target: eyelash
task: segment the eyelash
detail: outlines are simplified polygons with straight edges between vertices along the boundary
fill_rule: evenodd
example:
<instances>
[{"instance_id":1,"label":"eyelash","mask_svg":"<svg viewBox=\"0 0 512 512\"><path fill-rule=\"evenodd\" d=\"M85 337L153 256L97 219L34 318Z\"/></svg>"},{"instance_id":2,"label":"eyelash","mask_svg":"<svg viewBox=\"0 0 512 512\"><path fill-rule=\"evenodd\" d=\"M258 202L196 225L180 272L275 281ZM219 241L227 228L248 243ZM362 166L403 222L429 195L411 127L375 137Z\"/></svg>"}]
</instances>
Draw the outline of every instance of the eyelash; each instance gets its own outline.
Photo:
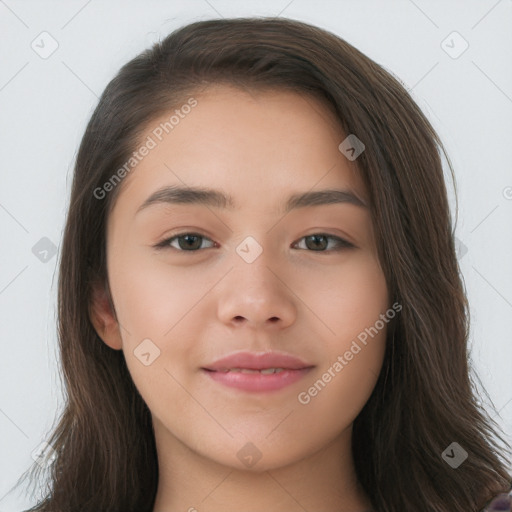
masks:
<instances>
[{"instance_id":1,"label":"eyelash","mask_svg":"<svg viewBox=\"0 0 512 512\"><path fill-rule=\"evenodd\" d=\"M193 232L182 232L173 235L173 236L165 239L154 246L155 249L173 250L178 252L189 253L198 252L203 249L185 250L173 247L169 245L173 240L189 235L195 236L207 240L214 242L209 238L199 233ZM339 237L323 233L314 233L300 238L299 241L312 236L320 236L338 241L339 247L335 249L314 251L306 248L300 250L306 250L309 252L325 253L336 252L356 247L353 244Z\"/></svg>"}]
</instances>

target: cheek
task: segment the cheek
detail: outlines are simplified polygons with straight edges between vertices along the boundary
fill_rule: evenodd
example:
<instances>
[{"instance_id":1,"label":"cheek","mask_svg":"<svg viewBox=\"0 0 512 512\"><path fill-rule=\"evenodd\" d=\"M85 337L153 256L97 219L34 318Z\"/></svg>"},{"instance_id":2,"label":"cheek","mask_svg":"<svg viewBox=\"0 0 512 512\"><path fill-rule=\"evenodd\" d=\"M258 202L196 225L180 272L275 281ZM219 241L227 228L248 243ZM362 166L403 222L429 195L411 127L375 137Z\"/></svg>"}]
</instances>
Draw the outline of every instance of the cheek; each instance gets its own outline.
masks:
<instances>
[{"instance_id":1,"label":"cheek","mask_svg":"<svg viewBox=\"0 0 512 512\"><path fill-rule=\"evenodd\" d=\"M322 293L316 296L317 310L322 321L317 323L322 326L324 346L322 363L307 384L310 388L302 390L307 394L301 403L307 402L313 414L327 414L329 408L338 403L344 407L347 415L355 417L366 402L374 387L381 369L385 352L387 327L394 315L389 314L388 290L384 275L377 260L372 255L353 261L349 267L321 286Z\"/></svg>"},{"instance_id":2,"label":"cheek","mask_svg":"<svg viewBox=\"0 0 512 512\"><path fill-rule=\"evenodd\" d=\"M354 338L360 333L374 324L389 307L387 283L378 261L369 253L361 254L347 261L346 265L340 265L339 270L319 273L311 277L317 286L311 287L311 280L303 280L297 293L313 313L312 320L317 326L316 330L332 349L342 348L347 340Z\"/></svg>"},{"instance_id":3,"label":"cheek","mask_svg":"<svg viewBox=\"0 0 512 512\"><path fill-rule=\"evenodd\" d=\"M194 353L191 349L191 341L199 338L201 327L199 322L191 322L192 315L197 313L202 305L200 300L214 283L189 273L178 271L160 262L155 264L154 259L147 258L136 263L121 259L112 266L111 285L121 330L124 357L129 371L136 386L150 407L154 407L162 396L174 396L173 401L183 397L179 392L178 382L183 382L188 371L192 370L194 363ZM138 271L127 271L134 268ZM176 381L172 377L168 372L172 373Z\"/></svg>"},{"instance_id":4,"label":"cheek","mask_svg":"<svg viewBox=\"0 0 512 512\"><path fill-rule=\"evenodd\" d=\"M156 411L158 415L163 417L168 409L175 411L190 407L190 400L180 383L185 383L187 374L193 367L189 342L197 337L194 331L198 328L195 323L187 322L191 310L205 291L184 285L174 273L167 276L155 265L144 267L140 265L137 272L127 275L117 274L117 288L119 299L119 320L122 325L123 353L131 377L137 389L151 411Z\"/></svg>"},{"instance_id":5,"label":"cheek","mask_svg":"<svg viewBox=\"0 0 512 512\"><path fill-rule=\"evenodd\" d=\"M163 340L172 337L173 330L179 323L195 306L211 287L215 281L197 272L183 267L179 268L174 268L163 261L161 257L153 256L149 258L147 254L143 256L119 259L111 271L111 284L120 321L132 335L137 336L152 337L156 340ZM124 332L123 339L128 334Z\"/></svg>"}]
</instances>

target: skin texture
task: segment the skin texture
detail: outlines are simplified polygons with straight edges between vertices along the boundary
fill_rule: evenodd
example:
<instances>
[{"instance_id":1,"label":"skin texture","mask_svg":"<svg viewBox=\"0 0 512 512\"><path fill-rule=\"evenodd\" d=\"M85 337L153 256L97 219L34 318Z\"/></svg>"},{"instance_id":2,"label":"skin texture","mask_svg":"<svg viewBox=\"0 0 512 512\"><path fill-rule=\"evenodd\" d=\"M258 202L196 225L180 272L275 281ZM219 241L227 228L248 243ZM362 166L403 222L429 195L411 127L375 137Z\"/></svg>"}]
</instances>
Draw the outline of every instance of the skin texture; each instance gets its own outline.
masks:
<instances>
[{"instance_id":1,"label":"skin texture","mask_svg":"<svg viewBox=\"0 0 512 512\"><path fill-rule=\"evenodd\" d=\"M378 260L369 209L347 203L311 206L284 214L279 210L290 194L330 188L349 189L366 202L368 197L355 167L337 148L345 137L333 114L318 100L289 92L264 91L250 93L225 86L214 86L195 96L199 104L142 160L122 184L122 190L107 225L107 267L116 320L102 287L98 286L93 297L91 319L100 337L110 348L123 351L131 376L152 413L158 453L160 476L154 512L196 511L215 512L229 508L247 511L368 511L369 501L356 482L351 451L352 424L374 388L384 358L386 325L306 404L299 403L298 394L307 390L348 350L356 337L390 308L386 282ZM305 378L279 391L254 393L233 389L211 380L200 368L229 353L240 350L289 352L316 366ZM213 187L233 196L237 209L231 210L202 205L154 205L135 215L137 209L152 192L164 185ZM177 238L168 249L154 250L154 244L182 232L204 235L196 252L181 249ZM318 233L341 237L356 246L336 251L337 240L330 239L328 248L315 249L304 237ZM249 264L235 250L250 235L264 251ZM148 337L161 353L148 367L133 352ZM236 454L250 441L262 457L250 468ZM169 113L149 125L143 140Z\"/></svg>"}]
</instances>

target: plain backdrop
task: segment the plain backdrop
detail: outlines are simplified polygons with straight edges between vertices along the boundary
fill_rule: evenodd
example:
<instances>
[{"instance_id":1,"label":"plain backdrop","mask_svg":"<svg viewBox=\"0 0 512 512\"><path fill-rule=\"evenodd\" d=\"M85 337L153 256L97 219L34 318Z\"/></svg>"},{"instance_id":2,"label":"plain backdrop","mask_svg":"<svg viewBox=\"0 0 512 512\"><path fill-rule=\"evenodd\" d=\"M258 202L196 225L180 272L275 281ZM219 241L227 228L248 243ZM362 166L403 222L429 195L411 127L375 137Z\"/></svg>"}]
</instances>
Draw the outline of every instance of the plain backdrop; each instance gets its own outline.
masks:
<instances>
[{"instance_id":1,"label":"plain backdrop","mask_svg":"<svg viewBox=\"0 0 512 512\"><path fill-rule=\"evenodd\" d=\"M312 23L338 34L400 79L429 118L445 144L456 172L459 207L456 229L460 263L471 306L471 360L500 415L494 417L512 441L512 269L512 0L404 0L382 1L276 0L110 1L90 0L44 1L0 0L0 129L1 151L0 224L2 245L0 275L1 348L0 369L0 512L18 511L32 504L22 492L8 492L32 460L31 455L44 439L62 403L56 333L57 266L74 160L83 131L101 92L123 64L174 29L189 22L219 17L282 16ZM447 182L455 220L455 204L451 180Z\"/></svg>"}]
</instances>

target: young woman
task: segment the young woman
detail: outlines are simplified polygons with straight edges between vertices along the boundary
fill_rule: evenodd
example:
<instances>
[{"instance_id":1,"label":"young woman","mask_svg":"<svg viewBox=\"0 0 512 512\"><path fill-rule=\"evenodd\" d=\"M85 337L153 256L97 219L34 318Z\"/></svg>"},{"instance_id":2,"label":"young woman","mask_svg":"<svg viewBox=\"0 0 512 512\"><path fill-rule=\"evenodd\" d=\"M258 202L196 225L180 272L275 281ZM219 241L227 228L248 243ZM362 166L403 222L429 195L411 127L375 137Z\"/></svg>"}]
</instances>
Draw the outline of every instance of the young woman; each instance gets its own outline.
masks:
<instances>
[{"instance_id":1,"label":"young woman","mask_svg":"<svg viewBox=\"0 0 512 512\"><path fill-rule=\"evenodd\" d=\"M295 511L335 512L398 511L477 512L499 495L498 510L512 510L505 494L511 489L510 448L479 402L468 359L468 307L460 276L440 155L446 151L430 123L397 79L338 36L297 21L272 18L207 20L183 27L125 65L107 87L87 127L78 154L61 255L59 287L59 336L67 398L66 409L48 440L49 492L32 511L64 512Z\"/></svg>"}]
</instances>

